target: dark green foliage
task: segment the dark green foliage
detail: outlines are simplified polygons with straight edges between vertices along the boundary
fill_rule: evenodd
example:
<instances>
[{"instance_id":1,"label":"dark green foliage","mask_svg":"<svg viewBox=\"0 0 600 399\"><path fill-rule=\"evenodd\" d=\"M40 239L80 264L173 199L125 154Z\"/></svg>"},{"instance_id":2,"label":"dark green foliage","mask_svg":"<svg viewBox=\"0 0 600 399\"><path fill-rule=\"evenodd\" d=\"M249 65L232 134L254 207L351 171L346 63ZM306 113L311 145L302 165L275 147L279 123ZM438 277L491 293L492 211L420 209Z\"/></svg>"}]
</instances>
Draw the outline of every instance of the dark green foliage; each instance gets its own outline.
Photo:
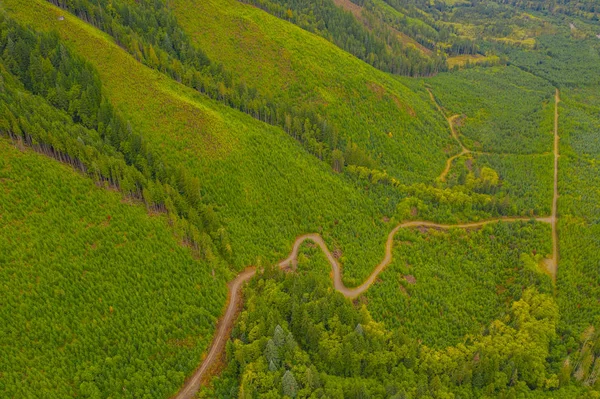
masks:
<instances>
[{"instance_id":1,"label":"dark green foliage","mask_svg":"<svg viewBox=\"0 0 600 399\"><path fill-rule=\"evenodd\" d=\"M420 11L412 4L405 0L366 0L365 7L379 19L397 30L406 34L425 47L434 51L440 51L447 55L476 54L479 52L479 47L474 40L466 37L462 37L458 36L455 28L448 24L440 23L434 16L438 16L433 12L433 17ZM429 13L437 10L428 8ZM387 4L390 8L387 7L383 4Z\"/></svg>"},{"instance_id":2,"label":"dark green foliage","mask_svg":"<svg viewBox=\"0 0 600 399\"><path fill-rule=\"evenodd\" d=\"M228 366L223 375L214 384L214 388L205 390L199 397L235 398L240 397L276 397L293 392L293 376L298 388L295 397L383 398L390 397L413 398L431 396L436 397L513 397L573 397L579 390L567 386L557 391L558 377L546 368L546 360L556 336L557 307L550 295L538 293L535 289L520 290L517 283L515 293L520 299L514 298L507 306L506 314L481 331L468 336L464 343L441 350L432 349L396 329L388 329L373 320L366 306L356 307L330 288L331 282L326 276L329 267L318 252L309 249L301 258L298 275L269 270L252 282L246 293L247 310L242 312L228 347ZM274 347L276 330L289 331L291 346L285 345L278 348L282 361L281 367L269 367L263 348Z\"/></svg>"},{"instance_id":3,"label":"dark green foliage","mask_svg":"<svg viewBox=\"0 0 600 399\"><path fill-rule=\"evenodd\" d=\"M75 123L80 123L91 129L97 129L98 125L97 119L101 101L100 81L90 66L80 59L73 57L64 45L60 44L57 35L35 35L32 31L19 26L15 23L2 17L0 50L2 51L2 61L7 69L21 80L27 90L47 98L52 105L70 114Z\"/></svg>"},{"instance_id":4,"label":"dark green foliage","mask_svg":"<svg viewBox=\"0 0 600 399\"><path fill-rule=\"evenodd\" d=\"M302 143L309 152L322 160L330 162L332 158L332 151L345 145L340 143L337 131L329 124L319 107L286 102L262 95L253 87L245 82L236 82L233 74L224 70L222 66L210 62L201 50L196 49L179 26L173 14L166 6L164 0L146 0L133 4L125 0L103 1L79 0L75 1L47 0L64 8L112 36L118 44L122 46L139 61L212 98L264 122L281 127L289 134Z\"/></svg>"},{"instance_id":5,"label":"dark green foliage","mask_svg":"<svg viewBox=\"0 0 600 399\"><path fill-rule=\"evenodd\" d=\"M321 36L334 43L339 47L381 70L392 73L410 76L429 76L448 69L444 59L439 57L426 57L416 49L401 44L396 38L394 31L383 29L375 33L371 32L350 13L339 8L330 0L311 1L307 0L242 0L245 2L261 8L281 18L287 19L305 29Z\"/></svg>"},{"instance_id":6,"label":"dark green foliage","mask_svg":"<svg viewBox=\"0 0 600 399\"><path fill-rule=\"evenodd\" d=\"M208 57L200 50L195 48L187 36L178 25L176 20L163 1L151 0L144 0L135 2L102 0L98 1L80 0L48 0L57 6L68 9L80 18L113 36L118 44L125 48L139 60L143 59L148 65L167 71L170 75L182 78L182 67L198 69L211 65Z\"/></svg>"},{"instance_id":7,"label":"dark green foliage","mask_svg":"<svg viewBox=\"0 0 600 399\"><path fill-rule=\"evenodd\" d=\"M6 16L0 14L0 47L4 88L0 95L3 105L0 109L1 121L0 132L16 140L21 140L43 153L70 164L98 180L123 191L125 195L144 200L149 209L170 212L177 233L204 256L211 258L216 250L211 241L227 239L216 234L219 224L211 205L204 203L201 196L199 180L181 167L171 167L155 154L149 151L142 139L114 110L103 96L100 81L95 72L84 60L73 55L58 39L56 35L38 34L17 24ZM23 86L6 69L13 72L20 80ZM221 246L222 255L228 256L227 251Z\"/></svg>"},{"instance_id":8,"label":"dark green foliage","mask_svg":"<svg viewBox=\"0 0 600 399\"><path fill-rule=\"evenodd\" d=\"M298 385L294 377L292 372L288 370L284 374L282 378L282 389L283 395L294 399L297 395Z\"/></svg>"}]
</instances>

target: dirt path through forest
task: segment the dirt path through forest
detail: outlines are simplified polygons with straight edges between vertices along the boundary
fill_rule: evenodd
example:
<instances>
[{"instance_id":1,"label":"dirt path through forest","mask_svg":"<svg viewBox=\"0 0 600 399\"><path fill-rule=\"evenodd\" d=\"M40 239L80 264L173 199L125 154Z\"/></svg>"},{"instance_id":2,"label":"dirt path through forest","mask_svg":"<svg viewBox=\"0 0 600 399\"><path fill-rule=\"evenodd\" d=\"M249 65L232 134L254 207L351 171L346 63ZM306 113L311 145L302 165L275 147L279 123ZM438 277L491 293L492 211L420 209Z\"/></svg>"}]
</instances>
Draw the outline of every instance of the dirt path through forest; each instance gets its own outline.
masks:
<instances>
[{"instance_id":1,"label":"dirt path through forest","mask_svg":"<svg viewBox=\"0 0 600 399\"><path fill-rule=\"evenodd\" d=\"M434 103L439 112L443 115L447 122L450 128L452 137L458 143L461 148L463 152L470 152L470 150L466 148L460 139L455 129L453 121L461 115L457 114L447 118L446 114L435 98L435 97L431 89L427 88L431 101Z\"/></svg>"},{"instance_id":2,"label":"dirt path through forest","mask_svg":"<svg viewBox=\"0 0 600 399\"><path fill-rule=\"evenodd\" d=\"M458 114L452 115L451 117L447 117L443 109L436 100L434 95L431 89L427 88L431 100L435 105L438 110L446 120L451 131L451 135L461 148L461 151L457 154L452 156L446 160L446 165L439 177L440 182L445 182L453 164L454 160L468 154L485 155L510 156L522 155L533 156L541 156L550 155L551 152L526 154L510 153L497 153L471 150L464 145L455 127L455 120L461 116ZM558 114L555 112L555 130L558 122ZM557 154L558 148L556 147L554 151L555 156Z\"/></svg>"},{"instance_id":3,"label":"dirt path through forest","mask_svg":"<svg viewBox=\"0 0 600 399\"><path fill-rule=\"evenodd\" d=\"M472 151L465 147L460 139L458 134L455 129L454 122L460 115L457 114L450 117L447 117L443 109L436 100L434 95L431 89L427 88L431 100L435 105L438 110L446 120L449 126L452 136L461 148L461 152L447 159L445 168L441 174L439 178L440 181L444 182L452 166L453 161L458 158L464 155L471 153Z\"/></svg>"},{"instance_id":4,"label":"dirt path through forest","mask_svg":"<svg viewBox=\"0 0 600 399\"><path fill-rule=\"evenodd\" d=\"M301 245L306 241L311 241L318 245L326 256L332 268L334 288L348 298L352 299L367 291L376 280L378 276L391 262L395 234L402 228L414 228L421 227L446 230L453 228L479 228L492 223L524 221L534 220L545 223L552 223L552 217L529 218L525 217L506 217L476 222L460 224L442 224L426 221L411 221L399 224L388 235L385 247L385 253L381 262L375 266L373 271L361 285L353 288L346 287L342 280L341 267L319 234L308 234L297 237L289 256L277 265L281 268L296 269L298 255ZM225 314L218 324L214 339L207 356L203 360L201 365L175 397L177 399L190 399L194 397L207 373L211 371L212 366L218 363L224 351L228 335L235 320L236 310L241 299L241 289L244 283L251 279L256 273L255 268L248 268L237 276L229 285L229 297Z\"/></svg>"},{"instance_id":5,"label":"dirt path through forest","mask_svg":"<svg viewBox=\"0 0 600 399\"><path fill-rule=\"evenodd\" d=\"M551 216L534 218L520 217L509 217L492 219L483 221L459 224L441 224L428 221L410 221L399 224L389 233L385 246L385 255L379 264L375 266L372 272L362 284L353 288L346 287L342 280L341 267L319 234L308 234L297 237L293 245L290 255L277 265L281 268L296 269L298 255L301 245L306 241L312 241L319 246L327 258L332 268L334 288L348 298L355 298L368 290L378 277L392 261L392 254L395 234L402 228L414 228L421 227L446 230L453 228L479 228L489 224L501 222L511 222L535 220L539 222L551 224L552 228L553 254L551 259L547 260L546 265L551 276L555 279L557 270L558 255L557 212L558 188L558 167L559 149L558 120L559 116L558 105L560 101L559 89L556 89L555 98L554 143L554 190ZM243 271L229 284L229 296L225 314L219 322L209 352L193 375L176 395L174 399L192 399L195 395L204 379L208 376L212 369L222 358L226 343L236 316L236 310L241 301L241 291L243 284L252 278L256 273L256 268L250 267ZM450 118L446 118L450 125L453 136L461 146L463 152L449 159L455 158L469 152L462 144L456 134ZM433 96L432 92L428 89L429 93L439 110L443 113Z\"/></svg>"},{"instance_id":6,"label":"dirt path through forest","mask_svg":"<svg viewBox=\"0 0 600 399\"><path fill-rule=\"evenodd\" d=\"M236 310L241 300L241 291L242 285L254 276L256 272L255 268L251 267L242 272L232 281L228 285L229 292L227 306L225 314L219 321L210 349L206 357L202 361L200 366L175 397L178 398L194 398L204 378L214 365L218 364L225 347L225 345L236 315Z\"/></svg>"},{"instance_id":7,"label":"dirt path through forest","mask_svg":"<svg viewBox=\"0 0 600 399\"><path fill-rule=\"evenodd\" d=\"M545 223L552 223L551 217L530 218L524 217L506 217L476 222L460 224L442 224L426 221L411 221L399 224L389 233L386 243L384 257L379 264L375 266L372 272L362 284L353 288L346 287L342 280L341 267L333 255L320 235L316 234L307 234L299 237L295 240L294 245L289 257L279 263L279 267L295 269L297 262L298 253L301 245L308 240L312 241L319 246L327 258L332 268L334 288L348 298L352 299L357 297L369 289L371 285L375 282L379 274L391 263L393 248L395 234L402 228L413 228L422 227L436 229L447 230L453 228L460 228L465 229L482 227L486 225L502 221L507 222L525 221L534 220Z\"/></svg>"}]
</instances>

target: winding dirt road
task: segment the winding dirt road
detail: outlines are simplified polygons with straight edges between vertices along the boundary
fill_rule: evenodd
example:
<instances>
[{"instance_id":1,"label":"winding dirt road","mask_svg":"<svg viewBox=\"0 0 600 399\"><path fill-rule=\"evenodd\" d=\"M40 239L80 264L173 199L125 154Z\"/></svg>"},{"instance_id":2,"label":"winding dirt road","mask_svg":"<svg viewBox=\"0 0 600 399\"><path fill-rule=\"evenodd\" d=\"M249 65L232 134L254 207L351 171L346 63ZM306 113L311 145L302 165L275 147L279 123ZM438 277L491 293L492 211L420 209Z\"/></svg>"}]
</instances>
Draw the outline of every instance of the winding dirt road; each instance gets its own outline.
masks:
<instances>
[{"instance_id":1,"label":"winding dirt road","mask_svg":"<svg viewBox=\"0 0 600 399\"><path fill-rule=\"evenodd\" d=\"M442 224L426 221L411 221L399 224L390 232L387 238L384 257L365 281L359 286L352 288L346 287L342 280L341 267L319 234L308 234L297 237L289 256L277 265L283 269L287 268L296 269L298 255L301 245L306 241L311 241L318 245L326 256L332 268L334 288L348 298L353 299L367 291L376 280L379 274L391 263L394 239L395 234L402 228L413 228L422 227L446 230L453 228L479 228L492 223L526 221L534 220L545 223L552 223L552 217L529 218L525 217L508 217L461 224ZM211 367L218 362L223 353L229 332L235 320L236 312L240 299L242 286L256 274L256 268L248 268L237 276L229 285L229 297L225 314L218 324L214 339L207 356L203 360L201 365L175 397L177 399L192 399L199 388L206 375L211 371Z\"/></svg>"},{"instance_id":2,"label":"winding dirt road","mask_svg":"<svg viewBox=\"0 0 600 399\"><path fill-rule=\"evenodd\" d=\"M425 221L411 221L399 224L389 233L385 247L385 255L381 262L375 266L372 272L362 284L353 288L346 287L342 280L341 267L333 255L320 235L316 234L308 234L300 236L295 240L294 245L289 257L279 263L279 267L295 269L297 264L297 258L300 247L304 242L309 240L318 245L326 256L332 268L334 288L348 298L352 299L357 297L369 289L371 285L375 282L378 276L392 261L392 256L394 237L397 232L403 228L414 228L421 227L446 230L453 228L460 228L465 229L482 227L488 224L495 223L502 221L507 222L525 221L534 220L545 223L552 223L551 217L530 218L524 217L507 217L469 223L459 224L441 224Z\"/></svg>"},{"instance_id":3,"label":"winding dirt road","mask_svg":"<svg viewBox=\"0 0 600 399\"><path fill-rule=\"evenodd\" d=\"M296 269L298 255L301 245L306 241L311 241L318 245L326 256L332 268L333 274L333 282L335 289L348 298L353 299L365 292L376 280L379 274L385 270L392 260L394 238L399 229L421 227L446 230L453 228L479 228L492 223L526 221L534 220L539 222L551 224L552 228L553 254L551 259L547 260L546 264L551 275L555 280L557 271L558 253L557 215L559 139L558 132L558 105L560 101L559 91L557 88L555 96L554 157L554 192L551 216L534 218L520 217L509 217L492 219L483 221L459 224L440 224L428 221L410 221L399 224L390 232L387 238L384 257L362 284L353 288L346 287L342 280L341 267L319 234L308 234L297 237L293 245L290 255L277 265L281 268ZM229 296L225 313L219 322L209 352L193 375L176 395L174 399L193 399L204 379L208 377L212 369L223 356L225 345L236 317L236 311L241 301L241 291L243 284L252 278L256 273L255 267L249 267L228 284L229 290ZM463 146L454 129L451 118L446 118L450 125L453 136L461 146L462 152L449 160L471 152ZM428 89L429 93L439 110L443 113L433 96L432 92Z\"/></svg>"},{"instance_id":4,"label":"winding dirt road","mask_svg":"<svg viewBox=\"0 0 600 399\"><path fill-rule=\"evenodd\" d=\"M452 166L453 161L458 158L464 155L471 153L472 151L465 147L460 139L458 134L455 129L454 122L460 115L457 114L450 117L447 117L442 107L437 102L433 93L431 89L427 88L431 100L435 105L438 110L446 120L448 124L453 138L457 142L461 149L460 153L457 154L447 159L445 168L442 172L439 178L440 181L445 182L448 174Z\"/></svg>"}]
</instances>

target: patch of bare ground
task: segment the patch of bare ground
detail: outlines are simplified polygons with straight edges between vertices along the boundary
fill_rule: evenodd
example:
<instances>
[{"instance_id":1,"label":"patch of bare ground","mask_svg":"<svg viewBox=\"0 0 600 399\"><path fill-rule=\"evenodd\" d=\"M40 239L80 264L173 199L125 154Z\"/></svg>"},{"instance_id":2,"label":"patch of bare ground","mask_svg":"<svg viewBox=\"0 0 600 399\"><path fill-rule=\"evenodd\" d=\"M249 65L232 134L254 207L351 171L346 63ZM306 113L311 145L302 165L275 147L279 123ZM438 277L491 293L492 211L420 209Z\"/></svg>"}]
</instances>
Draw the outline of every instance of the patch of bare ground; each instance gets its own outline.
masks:
<instances>
[{"instance_id":1,"label":"patch of bare ground","mask_svg":"<svg viewBox=\"0 0 600 399\"><path fill-rule=\"evenodd\" d=\"M367 88L376 95L377 99L381 100L387 97L391 99L399 110L404 112L408 114L412 117L416 117L416 113L414 109L410 106L404 102L396 95L387 91L384 87L374 82L367 83Z\"/></svg>"},{"instance_id":2,"label":"patch of bare ground","mask_svg":"<svg viewBox=\"0 0 600 399\"><path fill-rule=\"evenodd\" d=\"M362 7L354 3L349 0L333 0L335 5L336 5L341 8L352 13L357 19L362 20Z\"/></svg>"}]
</instances>

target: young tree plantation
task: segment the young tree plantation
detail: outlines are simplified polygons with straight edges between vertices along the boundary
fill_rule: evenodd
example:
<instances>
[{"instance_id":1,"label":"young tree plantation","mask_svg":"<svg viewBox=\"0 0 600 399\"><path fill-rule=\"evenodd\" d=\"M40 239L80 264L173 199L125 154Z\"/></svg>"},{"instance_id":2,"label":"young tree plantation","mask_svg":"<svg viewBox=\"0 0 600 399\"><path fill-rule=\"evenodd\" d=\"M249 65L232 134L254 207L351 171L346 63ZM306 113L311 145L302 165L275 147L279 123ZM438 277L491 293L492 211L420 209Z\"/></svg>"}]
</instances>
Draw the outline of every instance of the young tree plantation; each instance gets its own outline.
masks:
<instances>
[{"instance_id":1,"label":"young tree plantation","mask_svg":"<svg viewBox=\"0 0 600 399\"><path fill-rule=\"evenodd\" d=\"M295 0L0 0L0 398L374 398L600 398L600 7L595 1Z\"/></svg>"}]
</instances>

